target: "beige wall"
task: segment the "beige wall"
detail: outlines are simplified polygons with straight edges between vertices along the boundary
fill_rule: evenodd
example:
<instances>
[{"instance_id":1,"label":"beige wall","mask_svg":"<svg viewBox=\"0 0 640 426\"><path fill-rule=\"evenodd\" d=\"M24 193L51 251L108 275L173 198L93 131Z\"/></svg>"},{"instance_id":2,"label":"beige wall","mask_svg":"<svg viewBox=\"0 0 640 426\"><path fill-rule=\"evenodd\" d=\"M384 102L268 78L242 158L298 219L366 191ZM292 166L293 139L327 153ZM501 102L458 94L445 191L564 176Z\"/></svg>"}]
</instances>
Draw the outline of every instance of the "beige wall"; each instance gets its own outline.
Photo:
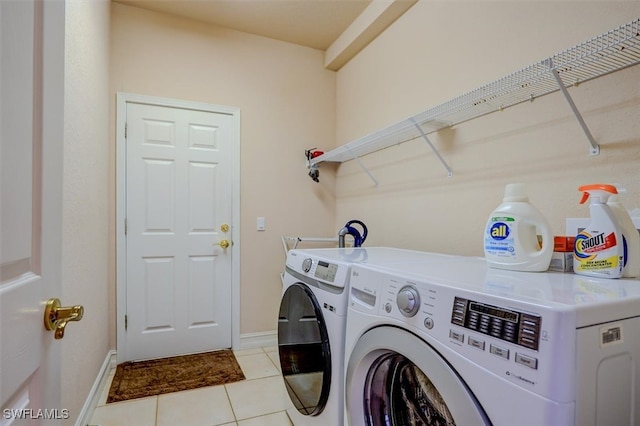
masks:
<instances>
[{"instance_id":1,"label":"beige wall","mask_svg":"<svg viewBox=\"0 0 640 426\"><path fill-rule=\"evenodd\" d=\"M304 149L331 145L335 136L335 73L323 69L323 52L315 50L119 4L112 4L111 29L111 92L113 109L116 91L238 107L241 112L241 187L240 191L241 273L241 335L275 331L281 288L280 274L284 263L284 252L280 239L282 235L334 235L334 181L328 172L319 186L306 177ZM256 219L259 215L266 218L266 232L256 232ZM111 157L115 150L115 137L112 129Z\"/></svg>"},{"instance_id":2,"label":"beige wall","mask_svg":"<svg viewBox=\"0 0 640 426\"><path fill-rule=\"evenodd\" d=\"M501 202L505 183L524 182L529 185L530 199L546 216L556 234L564 234L566 217L588 217L588 207L577 204L580 198L577 188L581 184L602 182L623 184L629 190L622 200L629 209L640 207L640 83L640 67L638 66L569 89L601 149L600 156L589 156L588 143L564 98L558 93L433 134L431 138L455 172L451 178L424 141L416 140L361 158L381 184L377 189L354 161L342 164L337 172L336 197L336 225L356 216L370 225L367 245L385 245L468 255L483 255L483 229L489 213ZM640 16L640 2L466 2L420 1L337 74L337 143L342 144L363 136L469 91L632 20Z\"/></svg>"},{"instance_id":3,"label":"beige wall","mask_svg":"<svg viewBox=\"0 0 640 426\"><path fill-rule=\"evenodd\" d=\"M115 348L115 206L115 149L114 124L115 92L120 91L233 106L241 108L241 332L245 334L274 331L280 288L279 274L284 258L280 235L330 235L349 218L362 218L371 227L367 246L384 245L467 254L482 254L481 232L488 213L500 202L504 184L517 180L529 183L532 202L542 210L558 234L564 230L564 217L587 216L587 209L578 205L578 184L600 181L623 183L630 191L623 198L629 208L640 207L640 119L640 66L570 89L603 151L598 157L589 157L587 142L564 100L556 94L470 122L432 137L455 172L451 179L423 141L414 141L362 158L382 184L377 190L353 161L341 165L334 180L332 167L322 167L320 185L308 180L302 154L305 148L326 147L360 137L640 16L639 2L539 2L419 2L337 74L322 69L323 52L114 4L68 0L66 17L65 138L62 302L86 305L84 322L71 325L63 343L63 406L78 414L109 348ZM267 232L255 232L255 217L267 217Z\"/></svg>"},{"instance_id":4,"label":"beige wall","mask_svg":"<svg viewBox=\"0 0 640 426\"><path fill-rule=\"evenodd\" d=\"M109 155L109 94L108 90L109 20L109 1L67 0L65 16L65 72L63 205L62 264L62 295L57 295L64 305L83 304L85 309L83 321L69 325L63 341L57 342L62 348L61 378L62 407L68 409L71 415L68 423L75 422L111 346L109 338L109 302L108 269L109 249L108 242L110 201L108 197Z\"/></svg>"}]
</instances>

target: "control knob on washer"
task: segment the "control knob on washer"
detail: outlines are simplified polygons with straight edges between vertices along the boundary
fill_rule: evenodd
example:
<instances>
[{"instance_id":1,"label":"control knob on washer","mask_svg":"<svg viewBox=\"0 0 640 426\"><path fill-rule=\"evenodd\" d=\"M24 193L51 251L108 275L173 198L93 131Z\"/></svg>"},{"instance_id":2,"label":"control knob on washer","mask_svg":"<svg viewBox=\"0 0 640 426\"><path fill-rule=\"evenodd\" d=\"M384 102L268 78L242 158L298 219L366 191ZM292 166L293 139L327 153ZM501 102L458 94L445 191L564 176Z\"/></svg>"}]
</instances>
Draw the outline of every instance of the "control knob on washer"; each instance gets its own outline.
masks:
<instances>
[{"instance_id":1,"label":"control knob on washer","mask_svg":"<svg viewBox=\"0 0 640 426\"><path fill-rule=\"evenodd\" d=\"M420 297L418 291L414 287L406 286L401 288L397 296L396 301L401 313L407 317L411 317L415 315L418 311L420 306Z\"/></svg>"},{"instance_id":2,"label":"control knob on washer","mask_svg":"<svg viewBox=\"0 0 640 426\"><path fill-rule=\"evenodd\" d=\"M302 264L302 268L305 273L310 271L310 270L312 266L312 259L310 258L305 258Z\"/></svg>"}]
</instances>

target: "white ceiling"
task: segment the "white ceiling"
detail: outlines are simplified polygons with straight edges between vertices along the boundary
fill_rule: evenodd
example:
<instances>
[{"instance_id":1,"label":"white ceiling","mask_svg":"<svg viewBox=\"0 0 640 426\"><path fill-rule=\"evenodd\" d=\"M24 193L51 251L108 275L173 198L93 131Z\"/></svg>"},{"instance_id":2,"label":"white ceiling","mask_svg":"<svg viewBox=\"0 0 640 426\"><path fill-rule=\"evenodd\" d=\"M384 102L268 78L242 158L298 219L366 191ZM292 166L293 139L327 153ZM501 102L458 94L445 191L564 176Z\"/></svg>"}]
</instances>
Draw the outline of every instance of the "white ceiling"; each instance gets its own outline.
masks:
<instances>
[{"instance_id":1,"label":"white ceiling","mask_svg":"<svg viewBox=\"0 0 640 426\"><path fill-rule=\"evenodd\" d=\"M333 43L369 5L372 0L113 0L120 3L197 20L249 33L323 50L327 50Z\"/></svg>"}]
</instances>

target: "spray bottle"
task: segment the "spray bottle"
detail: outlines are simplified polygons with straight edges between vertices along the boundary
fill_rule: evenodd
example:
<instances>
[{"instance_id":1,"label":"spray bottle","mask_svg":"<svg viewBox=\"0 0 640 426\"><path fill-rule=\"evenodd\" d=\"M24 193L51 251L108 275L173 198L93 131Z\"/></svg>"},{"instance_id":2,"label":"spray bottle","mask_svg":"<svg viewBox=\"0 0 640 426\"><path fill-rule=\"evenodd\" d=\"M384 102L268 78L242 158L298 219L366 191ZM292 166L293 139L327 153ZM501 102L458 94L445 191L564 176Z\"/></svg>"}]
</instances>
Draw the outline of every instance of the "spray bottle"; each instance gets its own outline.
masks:
<instances>
[{"instance_id":1,"label":"spray bottle","mask_svg":"<svg viewBox=\"0 0 640 426\"><path fill-rule=\"evenodd\" d=\"M574 252L574 273L584 275L605 278L621 278L624 262L624 253L622 232L615 215L607 203L610 196L617 194L616 186L603 184L594 184L578 187L584 194L579 204L583 204L590 198L590 205L591 223L576 236Z\"/></svg>"},{"instance_id":2,"label":"spray bottle","mask_svg":"<svg viewBox=\"0 0 640 426\"><path fill-rule=\"evenodd\" d=\"M624 261L622 277L640 277L640 236L628 212L620 202L618 195L611 195L607 204L611 209L614 214L619 225L623 236ZM618 189L619 193L625 189Z\"/></svg>"}]
</instances>

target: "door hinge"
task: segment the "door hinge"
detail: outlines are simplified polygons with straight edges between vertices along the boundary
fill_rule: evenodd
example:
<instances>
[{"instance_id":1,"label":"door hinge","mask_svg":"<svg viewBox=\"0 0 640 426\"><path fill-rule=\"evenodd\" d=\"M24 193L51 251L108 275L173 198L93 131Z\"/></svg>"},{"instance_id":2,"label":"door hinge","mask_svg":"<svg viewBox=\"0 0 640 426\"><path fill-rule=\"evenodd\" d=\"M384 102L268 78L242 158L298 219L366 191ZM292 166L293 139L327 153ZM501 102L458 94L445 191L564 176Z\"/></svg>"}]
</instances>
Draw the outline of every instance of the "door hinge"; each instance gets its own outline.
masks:
<instances>
[{"instance_id":1,"label":"door hinge","mask_svg":"<svg viewBox=\"0 0 640 426\"><path fill-rule=\"evenodd\" d=\"M124 134L126 140L127 137L128 123L125 123Z\"/></svg>"},{"instance_id":2,"label":"door hinge","mask_svg":"<svg viewBox=\"0 0 640 426\"><path fill-rule=\"evenodd\" d=\"M124 326L126 332L128 325L128 315L125 314L124 321Z\"/></svg>"},{"instance_id":3,"label":"door hinge","mask_svg":"<svg viewBox=\"0 0 640 426\"><path fill-rule=\"evenodd\" d=\"M127 227L128 225L127 220L125 217L124 224L124 234L127 235Z\"/></svg>"}]
</instances>

